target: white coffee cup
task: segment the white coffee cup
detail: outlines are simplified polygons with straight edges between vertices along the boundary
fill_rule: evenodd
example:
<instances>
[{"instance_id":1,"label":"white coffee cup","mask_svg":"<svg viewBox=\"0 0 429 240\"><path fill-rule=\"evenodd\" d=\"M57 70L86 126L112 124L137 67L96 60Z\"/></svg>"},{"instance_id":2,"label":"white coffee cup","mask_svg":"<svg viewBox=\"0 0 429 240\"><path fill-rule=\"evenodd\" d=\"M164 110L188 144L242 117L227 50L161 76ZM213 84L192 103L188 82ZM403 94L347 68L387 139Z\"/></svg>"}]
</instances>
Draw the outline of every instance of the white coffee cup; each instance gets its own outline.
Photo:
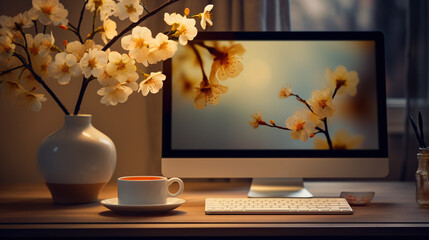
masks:
<instances>
[{"instance_id":1,"label":"white coffee cup","mask_svg":"<svg viewBox=\"0 0 429 240\"><path fill-rule=\"evenodd\" d=\"M175 197L182 193L184 188L184 184L182 180L178 178L173 178L167 179L166 177L158 176L126 176L118 178L118 200L119 204L128 205L142 205L165 204L167 203L167 197ZM176 181L179 185L179 190L175 193L171 193L169 190L169 186Z\"/></svg>"}]
</instances>

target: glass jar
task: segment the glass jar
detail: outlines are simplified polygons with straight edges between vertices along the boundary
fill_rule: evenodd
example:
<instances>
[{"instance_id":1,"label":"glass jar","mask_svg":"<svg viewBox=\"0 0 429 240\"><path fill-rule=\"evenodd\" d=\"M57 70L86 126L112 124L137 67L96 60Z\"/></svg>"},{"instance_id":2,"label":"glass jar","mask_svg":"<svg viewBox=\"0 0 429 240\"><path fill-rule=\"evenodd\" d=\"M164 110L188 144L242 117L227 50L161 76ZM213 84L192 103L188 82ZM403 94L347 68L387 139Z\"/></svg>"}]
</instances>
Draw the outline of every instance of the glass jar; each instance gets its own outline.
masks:
<instances>
[{"instance_id":1,"label":"glass jar","mask_svg":"<svg viewBox=\"0 0 429 240\"><path fill-rule=\"evenodd\" d=\"M418 204L422 207L424 207L429 208L429 148L420 148L418 153L417 156L418 164L418 168L416 172L416 200Z\"/></svg>"}]
</instances>

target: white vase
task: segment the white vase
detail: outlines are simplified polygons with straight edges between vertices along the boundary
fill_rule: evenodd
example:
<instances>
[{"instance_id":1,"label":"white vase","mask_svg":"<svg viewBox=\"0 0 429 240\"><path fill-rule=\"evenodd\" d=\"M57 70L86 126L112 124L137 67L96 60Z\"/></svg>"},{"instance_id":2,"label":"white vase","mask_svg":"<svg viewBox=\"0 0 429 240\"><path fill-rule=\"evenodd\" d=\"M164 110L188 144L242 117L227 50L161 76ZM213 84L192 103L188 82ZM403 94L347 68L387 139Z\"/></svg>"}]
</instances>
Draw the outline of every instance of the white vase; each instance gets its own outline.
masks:
<instances>
[{"instance_id":1,"label":"white vase","mask_svg":"<svg viewBox=\"0 0 429 240\"><path fill-rule=\"evenodd\" d=\"M114 144L110 138L92 126L91 121L91 115L66 115L63 127L53 133L44 139L39 147L37 156L39 168L51 193L54 203L80 203L93 202L98 200L98 194L102 187L109 181L113 174L116 164L116 150Z\"/></svg>"}]
</instances>

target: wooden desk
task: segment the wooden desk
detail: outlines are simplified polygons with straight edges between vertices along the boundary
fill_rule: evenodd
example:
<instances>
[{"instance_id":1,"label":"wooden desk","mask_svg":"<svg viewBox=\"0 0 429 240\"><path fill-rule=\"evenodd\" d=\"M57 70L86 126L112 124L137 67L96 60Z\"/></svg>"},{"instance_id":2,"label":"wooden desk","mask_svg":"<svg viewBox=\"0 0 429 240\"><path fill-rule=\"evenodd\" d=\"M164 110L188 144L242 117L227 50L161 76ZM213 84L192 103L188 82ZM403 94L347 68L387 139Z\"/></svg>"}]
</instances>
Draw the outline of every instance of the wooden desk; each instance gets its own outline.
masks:
<instances>
[{"instance_id":1,"label":"wooden desk","mask_svg":"<svg viewBox=\"0 0 429 240\"><path fill-rule=\"evenodd\" d=\"M353 207L355 213L351 215L306 215L204 215L204 198L209 197L245 197L249 186L245 183L198 183L185 181L185 191L180 197L187 201L174 211L162 214L154 215L127 216L115 214L98 203L79 205L55 205L51 203L49 193L46 187L41 185L5 186L0 186L0 237L48 237L52 236L83 237L161 237L180 236L184 237L197 236L279 236L300 237L323 236L328 238L347 236L364 237L362 236L408 237L429 239L429 209L419 208L415 201L415 188L412 182L311 182L306 184L307 188L318 197L327 196L338 196L342 190L359 191L375 191L376 195L373 201L369 206ZM105 187L100 195L101 199L116 197L116 184Z\"/></svg>"}]
</instances>

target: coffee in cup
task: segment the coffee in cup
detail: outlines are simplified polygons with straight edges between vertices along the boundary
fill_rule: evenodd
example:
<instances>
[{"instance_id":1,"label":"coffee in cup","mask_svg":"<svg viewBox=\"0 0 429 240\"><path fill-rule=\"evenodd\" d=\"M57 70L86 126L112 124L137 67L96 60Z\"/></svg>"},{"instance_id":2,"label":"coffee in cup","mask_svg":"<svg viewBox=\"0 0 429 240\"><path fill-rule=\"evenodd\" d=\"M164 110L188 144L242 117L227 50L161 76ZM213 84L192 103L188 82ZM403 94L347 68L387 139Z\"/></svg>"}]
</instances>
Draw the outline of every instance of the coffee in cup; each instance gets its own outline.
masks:
<instances>
[{"instance_id":1,"label":"coffee in cup","mask_svg":"<svg viewBox=\"0 0 429 240\"><path fill-rule=\"evenodd\" d=\"M182 180L178 178L173 178L167 179L166 177L158 176L126 176L118 178L118 203L125 205L142 205L165 204L167 203L167 197L175 197L182 193L184 188L184 184ZM179 184L179 188L177 192L173 193L169 192L169 186L176 181Z\"/></svg>"}]
</instances>

